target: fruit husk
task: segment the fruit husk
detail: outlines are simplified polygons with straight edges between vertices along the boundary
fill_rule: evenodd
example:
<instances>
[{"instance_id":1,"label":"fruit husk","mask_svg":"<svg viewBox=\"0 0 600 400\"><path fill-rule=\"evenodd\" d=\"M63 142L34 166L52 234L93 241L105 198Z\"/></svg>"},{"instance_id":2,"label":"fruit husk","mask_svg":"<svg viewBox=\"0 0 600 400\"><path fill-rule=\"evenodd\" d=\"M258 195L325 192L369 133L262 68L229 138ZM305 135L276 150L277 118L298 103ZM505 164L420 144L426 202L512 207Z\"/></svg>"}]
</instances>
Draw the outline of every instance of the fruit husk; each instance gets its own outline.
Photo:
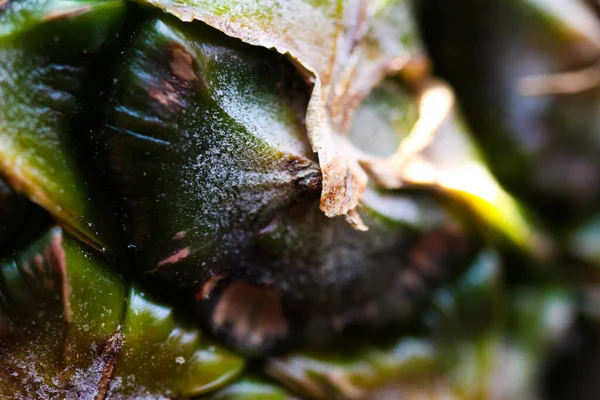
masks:
<instances>
[{"instance_id":1,"label":"fruit husk","mask_svg":"<svg viewBox=\"0 0 600 400\"><path fill-rule=\"evenodd\" d=\"M94 163L107 186L102 191L113 195L136 270L143 271L150 282L166 282L177 291L178 297L192 300L208 328L225 337L227 343L249 354L260 354L289 339L321 341L350 325L365 323L381 327L393 319L403 320L440 280L451 278L465 265L478 244L467 231L427 193L381 191L376 188L366 189L359 215L370 224L368 233L353 229L342 219L327 219L317 208L323 174L307 143L303 115L307 102L307 88L281 56L226 36L198 22L184 23L170 16L151 17L141 23L120 63L114 69L115 82L108 95L104 129L94 134L91 147ZM214 322L222 319L215 310L226 306L229 288L256 288L252 293L266 292L282 305L283 318L276 318L284 328L257 337L242 327L256 324L255 332L261 332L262 310L246 313L237 309L236 314L258 315L248 322L227 316L230 325ZM432 249L421 251L439 273L434 277L418 277L415 293L402 282L402 274L416 265L409 254L418 252L421 244ZM359 250L368 247L368 254Z\"/></svg>"}]
</instances>

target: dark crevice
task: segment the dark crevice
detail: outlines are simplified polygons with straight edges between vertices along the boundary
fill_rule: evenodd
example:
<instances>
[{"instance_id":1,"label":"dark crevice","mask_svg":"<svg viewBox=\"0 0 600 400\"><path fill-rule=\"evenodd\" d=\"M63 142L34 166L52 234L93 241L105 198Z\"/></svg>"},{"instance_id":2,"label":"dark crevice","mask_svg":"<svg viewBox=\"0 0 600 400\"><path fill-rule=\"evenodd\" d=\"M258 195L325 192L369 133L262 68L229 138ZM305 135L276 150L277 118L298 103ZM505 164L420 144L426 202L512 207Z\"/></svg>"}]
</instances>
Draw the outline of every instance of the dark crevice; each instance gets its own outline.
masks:
<instances>
[{"instance_id":1,"label":"dark crevice","mask_svg":"<svg viewBox=\"0 0 600 400\"><path fill-rule=\"evenodd\" d=\"M113 203L102 176L99 172L103 166L97 165L103 161L94 152L92 143L94 136L99 134L104 128L106 110L110 101L111 89L114 83L116 66L120 64L137 28L145 15L137 6L131 3L126 3L126 10L124 19L118 31L113 37L109 38L100 50L89 57L86 63L86 75L84 79L84 89L80 99L81 110L71 122L69 131L72 148L78 165L88 184L89 201L93 203L97 220L102 226L95 228L109 236L109 245L121 242L119 235L120 230L117 225ZM118 256L119 250L113 246L106 251L112 259Z\"/></svg>"},{"instance_id":2,"label":"dark crevice","mask_svg":"<svg viewBox=\"0 0 600 400\"><path fill-rule=\"evenodd\" d=\"M16 250L22 248L40 236L41 232L45 232L52 224L52 219L47 212L31 202L25 196L12 192L4 183L0 178L0 258L14 255Z\"/></svg>"}]
</instances>

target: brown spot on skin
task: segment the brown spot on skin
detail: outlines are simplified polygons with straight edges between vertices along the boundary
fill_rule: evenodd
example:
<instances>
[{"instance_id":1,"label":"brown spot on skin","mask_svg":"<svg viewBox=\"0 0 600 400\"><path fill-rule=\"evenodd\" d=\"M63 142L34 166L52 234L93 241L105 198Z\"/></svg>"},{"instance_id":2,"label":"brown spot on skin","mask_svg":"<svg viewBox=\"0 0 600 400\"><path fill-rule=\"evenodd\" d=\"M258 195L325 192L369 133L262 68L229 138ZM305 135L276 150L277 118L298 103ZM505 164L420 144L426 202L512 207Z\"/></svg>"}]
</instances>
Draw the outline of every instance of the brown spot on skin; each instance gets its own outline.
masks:
<instances>
[{"instance_id":1,"label":"brown spot on skin","mask_svg":"<svg viewBox=\"0 0 600 400\"><path fill-rule=\"evenodd\" d=\"M66 255L62 243L62 233L58 232L53 235L50 244L44 249L44 258L53 271L57 272L57 273L60 278L62 301L63 299L63 315L66 323L70 323L72 319L72 311L70 301L71 289L68 281Z\"/></svg>"},{"instance_id":2,"label":"brown spot on skin","mask_svg":"<svg viewBox=\"0 0 600 400\"><path fill-rule=\"evenodd\" d=\"M280 298L277 293L268 288L251 284L243 281L237 281L227 287L220 299L213 313L212 322L216 328L223 328L226 323L232 324L232 333L237 340L254 347L261 345L267 337L285 336L288 331L288 324L284 315Z\"/></svg>"},{"instance_id":3,"label":"brown spot on skin","mask_svg":"<svg viewBox=\"0 0 600 400\"><path fill-rule=\"evenodd\" d=\"M203 285L201 289L197 292L195 297L197 301L205 300L209 298L212 292L216 286L218 282L224 278L224 276L219 274L215 274L210 277Z\"/></svg>"},{"instance_id":4,"label":"brown spot on skin","mask_svg":"<svg viewBox=\"0 0 600 400\"><path fill-rule=\"evenodd\" d=\"M164 106L168 107L175 105L182 107L186 104L180 100L175 88L168 82L164 82L161 88L153 88L148 91L149 95L154 99Z\"/></svg>"},{"instance_id":5,"label":"brown spot on skin","mask_svg":"<svg viewBox=\"0 0 600 400\"><path fill-rule=\"evenodd\" d=\"M83 14L91 10L93 6L81 6L75 9L65 10L59 10L50 12L46 14L42 17L42 21L47 22L45 21L50 21L59 19L70 18Z\"/></svg>"},{"instance_id":6,"label":"brown spot on skin","mask_svg":"<svg viewBox=\"0 0 600 400\"><path fill-rule=\"evenodd\" d=\"M43 258L40 254L36 254L33 258L34 263L37 269L40 274L44 274L44 262Z\"/></svg>"},{"instance_id":7,"label":"brown spot on skin","mask_svg":"<svg viewBox=\"0 0 600 400\"><path fill-rule=\"evenodd\" d=\"M192 56L186 51L180 47L175 47L172 51L171 68L174 75L180 79L185 81L189 81L198 80L198 77L194 71L193 60Z\"/></svg>"},{"instance_id":8,"label":"brown spot on skin","mask_svg":"<svg viewBox=\"0 0 600 400\"><path fill-rule=\"evenodd\" d=\"M187 233L186 231L181 231L177 233L172 237L172 240L179 240L184 239Z\"/></svg>"},{"instance_id":9,"label":"brown spot on skin","mask_svg":"<svg viewBox=\"0 0 600 400\"><path fill-rule=\"evenodd\" d=\"M50 272L46 270L44 257L40 254L36 254L33 258L33 262L42 280L44 285L48 291L53 292L55 283L53 276L48 273Z\"/></svg>"},{"instance_id":10,"label":"brown spot on skin","mask_svg":"<svg viewBox=\"0 0 600 400\"><path fill-rule=\"evenodd\" d=\"M187 247L177 251L170 256L163 260L158 263L156 268L150 272L154 272L160 268L164 267L164 266L178 263L186 259L190 254L190 249L191 248Z\"/></svg>"},{"instance_id":11,"label":"brown spot on skin","mask_svg":"<svg viewBox=\"0 0 600 400\"><path fill-rule=\"evenodd\" d=\"M98 384L98 392L94 400L105 400L109 390L111 381L113 380L115 366L119 356L121 344L121 338L120 331L118 329L105 341L103 350L100 356L104 364L100 381Z\"/></svg>"}]
</instances>

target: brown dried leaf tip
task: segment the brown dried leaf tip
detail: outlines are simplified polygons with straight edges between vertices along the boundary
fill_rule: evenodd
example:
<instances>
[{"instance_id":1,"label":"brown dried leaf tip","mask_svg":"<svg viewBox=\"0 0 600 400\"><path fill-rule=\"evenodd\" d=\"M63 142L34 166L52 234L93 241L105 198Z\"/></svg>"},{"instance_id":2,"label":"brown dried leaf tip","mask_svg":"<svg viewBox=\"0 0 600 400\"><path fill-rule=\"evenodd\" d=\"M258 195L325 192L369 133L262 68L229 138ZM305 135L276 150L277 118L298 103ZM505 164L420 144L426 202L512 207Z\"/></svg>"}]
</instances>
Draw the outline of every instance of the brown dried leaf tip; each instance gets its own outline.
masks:
<instances>
[{"instance_id":1,"label":"brown dried leaf tip","mask_svg":"<svg viewBox=\"0 0 600 400\"><path fill-rule=\"evenodd\" d=\"M224 291L216 306L212 316L212 323L215 328L221 330L229 323L232 336L239 342L254 348L260 347L266 340L283 337L288 333L288 322L284 314L280 296L272 289L255 285L242 281L237 281L228 286Z\"/></svg>"},{"instance_id":2,"label":"brown dried leaf tip","mask_svg":"<svg viewBox=\"0 0 600 400\"><path fill-rule=\"evenodd\" d=\"M114 375L114 370L119 356L121 344L121 334L119 328L105 341L103 350L100 356L101 360L104 364L100 381L98 385L98 392L94 400L102 400L106 399L108 392L110 388L110 384Z\"/></svg>"}]
</instances>

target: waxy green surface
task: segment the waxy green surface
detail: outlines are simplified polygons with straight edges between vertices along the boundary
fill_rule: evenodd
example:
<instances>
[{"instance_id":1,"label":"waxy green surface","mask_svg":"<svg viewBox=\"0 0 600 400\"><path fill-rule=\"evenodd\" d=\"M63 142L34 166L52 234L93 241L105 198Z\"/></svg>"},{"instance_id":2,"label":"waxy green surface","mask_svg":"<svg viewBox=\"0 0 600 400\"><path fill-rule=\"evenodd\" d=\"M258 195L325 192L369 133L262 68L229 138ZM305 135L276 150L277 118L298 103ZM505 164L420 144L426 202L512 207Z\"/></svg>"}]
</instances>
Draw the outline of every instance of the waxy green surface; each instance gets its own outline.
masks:
<instances>
[{"instance_id":1,"label":"waxy green surface","mask_svg":"<svg viewBox=\"0 0 600 400\"><path fill-rule=\"evenodd\" d=\"M228 337L233 329L211 326L218 333L224 333L229 343L245 351L257 352L271 340L293 339L320 341L350 325L366 323L381 326L392 321L405 319L436 285L459 272L477 245L435 199L425 193L396 193L367 188L360 213L370 231L357 231L342 219L327 219L317 207L322 175L308 145L302 120L307 101L307 88L280 56L220 34L198 22L184 23L170 16L146 20L139 27L115 72L115 84L110 92L104 131L94 134L95 163L119 206L126 237L140 268L150 278L181 289L180 295L196 299L202 321L209 321L221 291L237 279L271 289L282 302L286 315L286 337L267 338L251 345L248 338ZM413 288L404 275L420 274L418 261L413 260L410 251L425 253L423 263L431 264L431 276L418 276ZM219 285L204 296L205 283L214 276Z\"/></svg>"},{"instance_id":2,"label":"waxy green surface","mask_svg":"<svg viewBox=\"0 0 600 400\"><path fill-rule=\"evenodd\" d=\"M97 254L60 229L54 228L29 246L0 262L1 303L0 310L0 396L8 398L167 398L171 396L192 396L211 391L230 382L238 376L245 364L242 359L205 338L197 328L177 321L172 308L152 299L135 286L131 286Z\"/></svg>"},{"instance_id":3,"label":"waxy green surface","mask_svg":"<svg viewBox=\"0 0 600 400\"><path fill-rule=\"evenodd\" d=\"M75 239L55 228L25 250L1 262L2 289L2 370L7 376L0 381L0 394L8 396L97 396L107 363L115 363L108 394L115 398L166 398L174 394L187 396L207 392L231 382L240 372L244 362L203 338L198 330L176 323L171 309L150 299L138 289L131 288L94 253L84 248ZM533 388L529 386L549 346L554 344L568 326L574 313L567 294L557 289L513 289L507 293L496 254L489 251L482 253L461 278L435 292L428 310L423 315L423 327L387 345L366 342L342 349L293 353L268 362L266 372L292 390L292 394L271 384L254 379L243 379L207 397L213 399L291 399L298 395L314 398L383 398L391 393L401 393L409 398L427 395L443 395L459 399L474 399L508 389L501 398L530 398ZM498 388L497 373L515 370L520 374L506 376L511 384ZM107 353L107 338L116 338L120 344ZM62 293L69 293L67 302Z\"/></svg>"},{"instance_id":4,"label":"waxy green surface","mask_svg":"<svg viewBox=\"0 0 600 400\"><path fill-rule=\"evenodd\" d=\"M139 268L181 287L194 288L217 270L261 283L275 281L297 309L304 310L306 297L319 300L306 309L317 311L303 327L318 339L330 329L372 320L371 298L375 287L383 311L377 320L397 320L440 285L423 278L425 291L397 282L398 264L411 265L404 252L434 229L456 224L430 195L408 192L383 192L367 187L360 212L371 231L355 232L343 219L327 220L317 208L322 179L303 124L310 91L282 58L264 49L248 46L200 24L146 14L125 48L105 44L118 32L125 8L122 2L9 2L0 13L0 73L10 77L0 92L0 163L2 176L52 213L64 226L98 247L106 246L93 211L99 203L89 192L88 169L110 179L97 186L111 195L126 232L121 247L128 247ZM540 362L571 320L572 306L566 293L552 288L507 290L494 255L485 252L460 280L435 291L420 328L388 344L366 343L340 351L295 352L268 363L266 372L294 391L293 395L274 384L249 377L235 382L245 364L242 358L204 338L196 327L182 322L179 314L118 275L130 263L111 264L57 227L29 247L0 260L0 384L0 395L10 397L89 397L158 398L195 396L206 393L216 399L283 399L302 394L316 398L347 398L396 396L477 399L499 393L506 398L530 398ZM377 2L371 10L377 21L354 48L342 46L330 61L322 52L335 42L348 45L365 31L356 26L339 24L343 15L362 14L354 3L289 1L289 9L262 21L253 17L282 8L280 3L231 2L230 7L210 1L156 3L182 19L200 18L247 42L270 48L266 32L295 32L276 36L278 51L288 46L293 59L314 76L316 84L309 109L308 135L323 162L331 159L331 142L318 140L319 129L333 137L351 119L354 104L336 97L334 89L348 77L356 77L345 93L366 96L384 63L414 46L410 24L397 23L407 17L404 2ZM442 143L438 163L451 165L457 158L476 159L477 171L487 185L455 186L442 182L441 188L462 197L489 226L528 251L536 247L535 233L517 203L492 180L471 147L448 150ZM365 151L377 141L374 151L389 154L396 142L390 135L402 136L415 120L412 97L386 82L358 109L351 135L376 120L382 136L359 145ZM93 166L80 164L72 138L86 142L89 129L74 131L92 96L83 89L92 67L88 55L114 54L119 53L109 71L111 86L93 108L107 126L91 128ZM469 256L445 250L434 260L446 279L461 271ZM349 194L342 204L333 204L329 212L342 213L354 202ZM369 59L347 76L359 54ZM456 181L470 175L441 169ZM106 249L119 254L120 246L111 243ZM291 9L297 18L279 18ZM301 36L299 28L307 30L315 36ZM494 196L480 190L492 187ZM323 286L330 297L322 299ZM352 287L352 298L343 291Z\"/></svg>"},{"instance_id":5,"label":"waxy green surface","mask_svg":"<svg viewBox=\"0 0 600 400\"><path fill-rule=\"evenodd\" d=\"M416 47L410 23L408 3L404 1L371 2L331 0L318 1L296 0L281 2L269 0L261 2L247 1L182 0L170 1L153 0L142 2L159 7L185 21L199 20L229 35L251 44L275 50L290 57L309 82L314 85L306 116L307 133L314 151L318 153L323 173L323 189L320 206L327 216L332 217L345 214L356 208L366 185L367 177L354 156L344 151L345 141L343 137L357 101L367 95L382 77L402 63Z\"/></svg>"},{"instance_id":6,"label":"waxy green surface","mask_svg":"<svg viewBox=\"0 0 600 400\"><path fill-rule=\"evenodd\" d=\"M185 277L186 269L160 263L182 248L187 248L191 256L209 264L224 263L220 256L243 251L248 230L255 233L266 225L278 210L294 202L303 194L319 190L321 173L310 153L303 131L302 116L306 103L302 98L302 87L294 88L285 81L292 71L281 64L281 59L263 50L247 46L199 23L185 24L173 18L150 19L141 24L121 62L115 69L115 87L111 89L104 131L96 135L95 148L98 155L94 160L95 166L104 172L109 185L124 209L123 216L130 232L132 243L142 255L145 268L161 274L163 270L176 269Z\"/></svg>"},{"instance_id":7,"label":"waxy green surface","mask_svg":"<svg viewBox=\"0 0 600 400\"><path fill-rule=\"evenodd\" d=\"M12 1L5 4L0 11L0 127L0 173L17 192L22 192L49 211L73 233L100 249L107 246L107 237L98 215L98 206L91 202L88 181L81 170L75 149L76 139L89 134L89 127L83 128L75 123L77 117L89 105L84 103L86 84L92 78L91 73L99 55L106 55L118 35L126 7L122 1L72 1L50 0L46 1Z\"/></svg>"},{"instance_id":8,"label":"waxy green surface","mask_svg":"<svg viewBox=\"0 0 600 400\"><path fill-rule=\"evenodd\" d=\"M356 232L342 220L328 220L316 208L324 177L308 142L304 120L311 91L284 58L263 48L250 46L197 22L184 23L171 16L159 18L140 12L131 40L112 46L78 52L58 45L57 51L69 62L82 63L77 76L68 75L75 92L68 97L77 107L65 107L46 135L51 141L31 143L33 136L2 132L6 148L7 176L14 188L20 189L50 211L76 235L117 256L129 249L135 262L121 266L145 272L147 277L183 289L180 297L195 298L209 278L218 275L276 288L294 325L306 329L297 336L326 337L328 331L367 321L380 325L388 321L405 318L416 303L426 297L430 286L439 284L438 278L456 273L471 250L471 241L460 232L458 242L431 256L433 265L444 273L423 284L428 277L417 277L416 294L407 296L399 263L409 268L415 263L404 253L431 234L456 224L428 195L389 195L368 188L363 203L362 218L372 224L370 233ZM368 33L370 46L383 60L413 44L408 26L400 28L392 23L407 10L385 13L392 3L378 7L376 15L386 20ZM110 52L112 63L100 74L86 57ZM62 16L72 23L95 10L89 8L56 15L58 27ZM218 297L198 304L203 322L207 321ZM111 87L94 96L95 85L82 85L93 75ZM49 18L31 18L31 30L43 32ZM399 29L388 44L382 41L384 27ZM27 111L29 120L41 117L15 100L15 108ZM51 95L61 99L60 84L48 87ZM371 303L382 309L377 319L368 311ZM7 43L21 51L26 44L12 39ZM25 81L5 88L12 91L32 83ZM109 234L96 235L104 225L113 226ZM368 255L358 250L366 239L370 250ZM318 249L303 248L300 243L319 243ZM40 64L31 64L32 72L45 72ZM105 41L111 32L93 30ZM16 168L25 153L28 163ZM381 284L390 289L390 294L381 293ZM29 181L29 176L41 176L40 181ZM119 20L113 17L115 37ZM89 14L94 21L108 20ZM359 99L369 91L356 93ZM125 229L122 235L114 226Z\"/></svg>"}]
</instances>

